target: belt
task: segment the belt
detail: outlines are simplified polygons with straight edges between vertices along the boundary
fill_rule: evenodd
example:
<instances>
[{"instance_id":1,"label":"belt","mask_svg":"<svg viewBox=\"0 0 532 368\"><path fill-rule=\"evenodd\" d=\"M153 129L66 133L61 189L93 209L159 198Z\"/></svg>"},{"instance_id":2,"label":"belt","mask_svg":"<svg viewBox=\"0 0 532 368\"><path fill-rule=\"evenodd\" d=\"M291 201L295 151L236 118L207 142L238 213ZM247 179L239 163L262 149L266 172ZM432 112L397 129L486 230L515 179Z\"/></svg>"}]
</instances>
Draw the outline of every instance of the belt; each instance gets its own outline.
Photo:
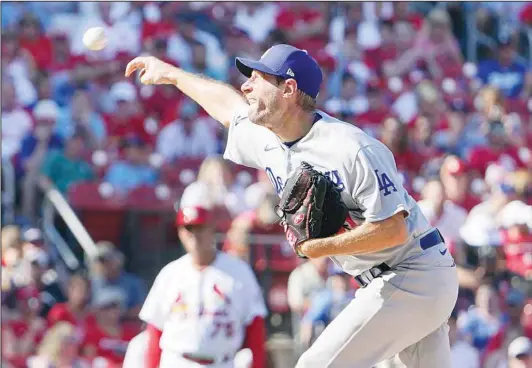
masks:
<instances>
[{"instance_id":1,"label":"belt","mask_svg":"<svg viewBox=\"0 0 532 368\"><path fill-rule=\"evenodd\" d=\"M372 280L380 276L385 272L392 269L385 263L381 263L381 264L363 272L359 275L354 277L354 279L358 284L362 288L366 287ZM424 250L429 249L439 244L444 243L444 239L438 229L436 229L419 239L420 247Z\"/></svg>"},{"instance_id":2,"label":"belt","mask_svg":"<svg viewBox=\"0 0 532 368\"><path fill-rule=\"evenodd\" d=\"M229 355L222 358L224 359L217 359L199 355L199 354L188 353L184 353L183 352L182 357L190 361L206 366L220 363L224 363L230 361Z\"/></svg>"}]
</instances>

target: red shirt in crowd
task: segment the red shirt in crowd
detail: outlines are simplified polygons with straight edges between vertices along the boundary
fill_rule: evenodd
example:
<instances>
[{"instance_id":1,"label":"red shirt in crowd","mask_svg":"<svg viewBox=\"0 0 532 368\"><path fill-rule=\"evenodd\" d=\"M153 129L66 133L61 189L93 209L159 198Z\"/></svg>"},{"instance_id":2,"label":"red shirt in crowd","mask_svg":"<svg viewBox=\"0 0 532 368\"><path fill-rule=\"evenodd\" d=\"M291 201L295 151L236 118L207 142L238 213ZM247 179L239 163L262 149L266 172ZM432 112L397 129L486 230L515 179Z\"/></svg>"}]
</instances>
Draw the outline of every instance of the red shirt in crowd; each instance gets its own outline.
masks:
<instances>
[{"instance_id":1,"label":"red shirt in crowd","mask_svg":"<svg viewBox=\"0 0 532 368\"><path fill-rule=\"evenodd\" d=\"M472 211L470 210L481 202L480 198L468 193L461 201L455 200L451 200L453 203L464 208L467 212Z\"/></svg>"},{"instance_id":2,"label":"red shirt in crowd","mask_svg":"<svg viewBox=\"0 0 532 368\"><path fill-rule=\"evenodd\" d=\"M50 63L52 59L52 42L46 36L42 36L36 40L20 39L20 47L27 50L32 56L39 70L46 70Z\"/></svg>"},{"instance_id":3,"label":"red shirt in crowd","mask_svg":"<svg viewBox=\"0 0 532 368\"><path fill-rule=\"evenodd\" d=\"M311 7L304 7L295 9L291 7L283 7L278 14L276 20L277 28L286 32L293 31L298 25L298 23L310 24L323 18L322 13L318 10ZM326 46L326 39L320 35L315 35L294 42L294 46L304 50L308 50L310 54L316 53Z\"/></svg>"},{"instance_id":4,"label":"red shirt in crowd","mask_svg":"<svg viewBox=\"0 0 532 368\"><path fill-rule=\"evenodd\" d=\"M499 152L495 151L492 147L484 146L479 146L472 149L469 155L468 160L468 164L471 169L480 173L483 177L489 164L497 162L505 156L513 160L517 167L525 167L518 154L518 149L512 146L508 146L503 150Z\"/></svg>"},{"instance_id":5,"label":"red shirt in crowd","mask_svg":"<svg viewBox=\"0 0 532 368\"><path fill-rule=\"evenodd\" d=\"M373 109L359 115L355 119L355 125L359 127L371 126L380 125L386 118L390 116L390 112L385 109L381 110Z\"/></svg>"},{"instance_id":6,"label":"red shirt in crowd","mask_svg":"<svg viewBox=\"0 0 532 368\"><path fill-rule=\"evenodd\" d=\"M87 326L86 334L85 334L82 345L85 352L88 356L93 358L98 357L106 358L112 367L120 367L123 361L129 341L139 332L138 328L132 326L127 324L121 325L119 336L113 336L99 327L98 323L94 323Z\"/></svg>"},{"instance_id":7,"label":"red shirt in crowd","mask_svg":"<svg viewBox=\"0 0 532 368\"><path fill-rule=\"evenodd\" d=\"M176 32L176 27L170 22L163 20L159 22L144 22L142 25L141 37L143 41L154 38L159 37L166 38Z\"/></svg>"},{"instance_id":8,"label":"red shirt in crowd","mask_svg":"<svg viewBox=\"0 0 532 368\"><path fill-rule=\"evenodd\" d=\"M47 316L49 326L53 326L55 324L59 322L67 322L75 326L84 328L86 325L90 325L96 323L94 315L90 314L85 315L85 317L81 319L76 318L76 317L69 309L67 303L56 303L50 310Z\"/></svg>"},{"instance_id":9,"label":"red shirt in crowd","mask_svg":"<svg viewBox=\"0 0 532 368\"><path fill-rule=\"evenodd\" d=\"M58 60L54 58L51 59L49 64L46 69L51 72L55 72L68 71L73 70L77 65L86 63L86 58L82 55L75 56L71 55L67 55L69 56L64 60Z\"/></svg>"},{"instance_id":10,"label":"red shirt in crowd","mask_svg":"<svg viewBox=\"0 0 532 368\"><path fill-rule=\"evenodd\" d=\"M393 152L398 171L402 172L406 172L410 174L418 173L420 170L423 163L423 158L419 154L412 150L408 149L406 151L400 152Z\"/></svg>"},{"instance_id":11,"label":"red shirt in crowd","mask_svg":"<svg viewBox=\"0 0 532 368\"><path fill-rule=\"evenodd\" d=\"M103 115L106 123L109 140L112 141L120 140L129 136L134 136L140 138L146 143L151 144L155 141L155 136L146 130L144 122L144 117L140 115L133 116L126 120L117 119L113 114Z\"/></svg>"}]
</instances>

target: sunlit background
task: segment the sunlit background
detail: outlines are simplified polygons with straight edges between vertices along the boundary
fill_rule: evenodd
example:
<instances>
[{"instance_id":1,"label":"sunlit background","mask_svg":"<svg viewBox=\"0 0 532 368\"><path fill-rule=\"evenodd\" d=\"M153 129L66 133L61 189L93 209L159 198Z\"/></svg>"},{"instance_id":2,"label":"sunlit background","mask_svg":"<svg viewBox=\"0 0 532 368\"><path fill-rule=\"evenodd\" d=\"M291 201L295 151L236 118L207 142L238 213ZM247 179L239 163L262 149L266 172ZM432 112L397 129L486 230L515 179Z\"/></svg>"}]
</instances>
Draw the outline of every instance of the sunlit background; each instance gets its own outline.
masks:
<instances>
[{"instance_id":1,"label":"sunlit background","mask_svg":"<svg viewBox=\"0 0 532 368\"><path fill-rule=\"evenodd\" d=\"M268 366L293 367L296 360L352 296L355 286L346 276L339 275L326 260L302 263L287 246L273 209L278 199L267 175L222 160L227 133L192 101L171 86L142 86L135 78L124 78L125 63L141 54L150 54L189 71L230 83L238 89L243 80L233 64L235 55L257 57L275 43L289 43L308 51L321 65L325 78L317 103L322 110L360 127L384 142L393 151L405 184L433 225L439 228L459 266L461 292L450 322L454 367L524 367L532 361L532 206L532 3L509 2L385 2L381 3L201 2L2 2L2 95L2 367L82 366L120 367L129 340L143 329L137 315L156 274L166 264L184 253L174 228L175 206L185 186L197 180L208 183L217 206L217 236L219 247L248 261L258 276L268 307ZM106 28L110 43L102 51L89 51L82 43L83 32L96 25ZM396 367L393 360L380 364L379 368ZM330 303L323 303L324 295L333 296Z\"/></svg>"}]
</instances>

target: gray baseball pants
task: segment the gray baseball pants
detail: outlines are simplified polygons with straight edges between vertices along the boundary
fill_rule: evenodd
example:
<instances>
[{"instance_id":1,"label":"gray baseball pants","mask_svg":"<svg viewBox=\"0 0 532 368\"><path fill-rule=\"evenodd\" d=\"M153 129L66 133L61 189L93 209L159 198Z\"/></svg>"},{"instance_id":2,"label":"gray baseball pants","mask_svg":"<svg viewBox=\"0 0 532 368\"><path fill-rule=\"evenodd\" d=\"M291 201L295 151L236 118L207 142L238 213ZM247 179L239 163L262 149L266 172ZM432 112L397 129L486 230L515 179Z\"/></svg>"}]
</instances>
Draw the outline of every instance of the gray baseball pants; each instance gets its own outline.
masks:
<instances>
[{"instance_id":1,"label":"gray baseball pants","mask_svg":"<svg viewBox=\"0 0 532 368\"><path fill-rule=\"evenodd\" d=\"M409 368L451 368L451 358L447 321L456 303L458 292L458 278L453 258L448 251L442 255L437 245L422 253L416 258L401 263L372 281L364 288L358 290L352 302L331 322L314 343L299 359L296 368L371 368L380 362L390 358L399 353L399 358Z\"/></svg>"}]
</instances>

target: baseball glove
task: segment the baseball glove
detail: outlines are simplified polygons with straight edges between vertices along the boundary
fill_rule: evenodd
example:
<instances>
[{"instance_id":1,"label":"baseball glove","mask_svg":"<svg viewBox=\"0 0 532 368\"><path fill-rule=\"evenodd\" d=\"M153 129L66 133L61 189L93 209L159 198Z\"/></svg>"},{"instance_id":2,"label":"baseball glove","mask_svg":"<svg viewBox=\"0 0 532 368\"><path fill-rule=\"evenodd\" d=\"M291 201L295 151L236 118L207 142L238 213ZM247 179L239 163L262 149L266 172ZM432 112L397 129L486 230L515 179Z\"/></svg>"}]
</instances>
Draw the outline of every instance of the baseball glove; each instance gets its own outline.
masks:
<instances>
[{"instance_id":1,"label":"baseball glove","mask_svg":"<svg viewBox=\"0 0 532 368\"><path fill-rule=\"evenodd\" d=\"M329 237L339 232L344 225L348 212L347 208L341 198L340 192L329 178L317 171L309 163L304 162L287 181L279 204L276 209L286 234L287 240L298 256L302 258L307 258L298 251L298 245L308 239Z\"/></svg>"}]
</instances>

